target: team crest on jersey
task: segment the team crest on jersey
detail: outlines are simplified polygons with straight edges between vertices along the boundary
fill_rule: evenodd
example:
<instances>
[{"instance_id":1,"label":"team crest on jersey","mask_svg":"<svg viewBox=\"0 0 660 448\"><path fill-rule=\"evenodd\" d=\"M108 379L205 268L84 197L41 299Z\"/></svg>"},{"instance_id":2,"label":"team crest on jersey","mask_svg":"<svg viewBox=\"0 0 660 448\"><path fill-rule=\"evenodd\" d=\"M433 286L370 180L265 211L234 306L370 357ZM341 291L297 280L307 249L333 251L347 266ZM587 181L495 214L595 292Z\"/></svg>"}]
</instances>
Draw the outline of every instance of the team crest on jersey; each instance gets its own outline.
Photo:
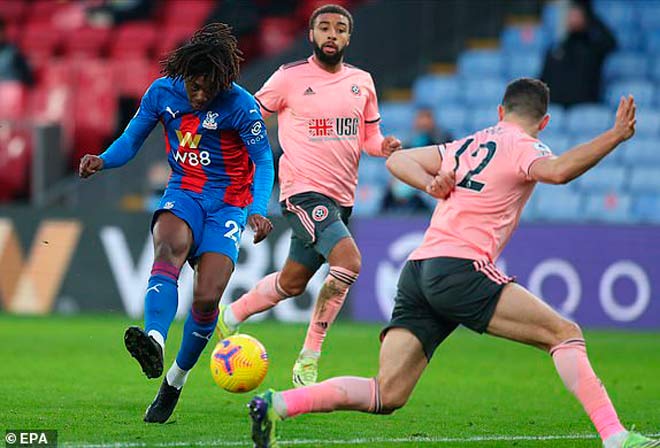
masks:
<instances>
[{"instance_id":1,"label":"team crest on jersey","mask_svg":"<svg viewBox=\"0 0 660 448\"><path fill-rule=\"evenodd\" d=\"M319 205L314 208L312 212L312 216L315 222L320 222L327 218L329 213L327 207L323 206L324 205Z\"/></svg>"},{"instance_id":2,"label":"team crest on jersey","mask_svg":"<svg viewBox=\"0 0 660 448\"><path fill-rule=\"evenodd\" d=\"M544 144L540 142L536 142L533 147L538 151L541 156L551 155L552 153L550 149Z\"/></svg>"},{"instance_id":3,"label":"team crest on jersey","mask_svg":"<svg viewBox=\"0 0 660 448\"><path fill-rule=\"evenodd\" d=\"M206 129L212 130L216 130L217 129L217 125L216 118L217 120L219 114L215 112L209 111L208 110L206 117L203 122L202 126Z\"/></svg>"},{"instance_id":4,"label":"team crest on jersey","mask_svg":"<svg viewBox=\"0 0 660 448\"><path fill-rule=\"evenodd\" d=\"M354 84L354 85L351 86L351 90L354 95L358 95L360 94L360 90L359 86Z\"/></svg>"}]
</instances>

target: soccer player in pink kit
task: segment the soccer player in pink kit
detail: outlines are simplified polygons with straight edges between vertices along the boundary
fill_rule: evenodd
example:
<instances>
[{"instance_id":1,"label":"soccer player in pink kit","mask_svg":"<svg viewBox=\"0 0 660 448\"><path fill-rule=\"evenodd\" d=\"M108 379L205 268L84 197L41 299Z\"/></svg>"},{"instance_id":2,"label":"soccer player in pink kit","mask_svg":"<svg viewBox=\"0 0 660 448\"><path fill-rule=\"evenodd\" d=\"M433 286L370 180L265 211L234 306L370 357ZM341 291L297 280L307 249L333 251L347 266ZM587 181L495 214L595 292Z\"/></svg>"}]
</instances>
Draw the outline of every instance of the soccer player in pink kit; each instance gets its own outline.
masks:
<instances>
[{"instance_id":1,"label":"soccer player in pink kit","mask_svg":"<svg viewBox=\"0 0 660 448\"><path fill-rule=\"evenodd\" d=\"M329 273L320 291L302 350L293 368L293 382L296 387L314 384L317 378L319 355L328 329L337 316L350 287L357 279L361 266L360 253L347 227L356 189L358 165L362 148L370 155L387 156L401 147L400 141L392 136L382 137L379 126L380 117L373 80L367 72L343 63L343 54L350 41L353 19L348 11L338 5L324 5L311 14L309 37L315 52L310 58L281 66L255 95L264 115L278 113L279 138L283 151L279 167L282 209L293 230L289 255L282 270L268 275L230 306L221 305L217 328L220 339L236 331L237 325L253 314L269 309L282 300L303 293L310 279L325 261L330 265Z\"/></svg>"},{"instance_id":2,"label":"soccer player in pink kit","mask_svg":"<svg viewBox=\"0 0 660 448\"><path fill-rule=\"evenodd\" d=\"M422 245L412 253L400 276L395 304L390 324L383 330L378 375L374 378L336 377L312 386L280 392L269 391L253 398L249 405L255 447L271 447L275 442L275 426L278 421L305 413L351 410L388 415L405 404L438 345L459 325L537 347L549 353L564 384L579 400L599 433L605 448L633 448L660 447L660 443L624 429L606 391L590 366L582 331L493 265L518 223L522 210L536 183L565 184L586 172L622 142L632 137L635 126L635 104L632 97L621 99L613 128L557 157L536 137L547 124L548 87L538 79L522 78L509 83L498 111L501 120L494 126L452 143L398 152L388 159L387 166L394 176L414 187L446 200L438 203Z\"/></svg>"}]
</instances>

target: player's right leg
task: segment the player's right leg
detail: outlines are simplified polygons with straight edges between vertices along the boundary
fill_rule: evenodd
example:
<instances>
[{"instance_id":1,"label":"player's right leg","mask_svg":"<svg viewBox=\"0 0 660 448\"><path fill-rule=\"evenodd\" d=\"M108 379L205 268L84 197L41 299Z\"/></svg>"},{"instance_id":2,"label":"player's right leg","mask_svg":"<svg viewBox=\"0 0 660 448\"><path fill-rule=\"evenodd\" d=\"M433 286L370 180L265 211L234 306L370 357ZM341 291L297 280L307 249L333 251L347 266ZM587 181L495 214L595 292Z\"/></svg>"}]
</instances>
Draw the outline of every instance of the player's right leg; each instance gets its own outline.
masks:
<instances>
[{"instance_id":1,"label":"player's right leg","mask_svg":"<svg viewBox=\"0 0 660 448\"><path fill-rule=\"evenodd\" d=\"M145 330L138 327L129 327L126 331L124 337L125 346L131 355L137 360L146 376L151 379L161 376L163 369L163 354L169 328L175 316L178 304L178 276L193 243L192 233L185 221L168 211L159 211L155 217L153 229L154 261L145 297Z\"/></svg>"},{"instance_id":2,"label":"player's right leg","mask_svg":"<svg viewBox=\"0 0 660 448\"><path fill-rule=\"evenodd\" d=\"M230 305L220 305L218 323L216 329L219 339L223 339L237 331L238 325L253 315L267 310L273 307L283 299L297 296L303 293L309 281L323 261L318 259L317 254L313 253L314 259L310 262L300 262L288 257L281 271L271 273L262 279L250 290ZM291 246L296 247L296 241L293 237ZM295 249L289 252L296 253Z\"/></svg>"},{"instance_id":3,"label":"player's right leg","mask_svg":"<svg viewBox=\"0 0 660 448\"><path fill-rule=\"evenodd\" d=\"M256 448L275 446L276 441L275 426L281 420L303 414L341 410L349 410L379 414L389 414L405 405L428 362L425 352L419 339L409 329L394 327L386 333L381 347L378 376L374 378L348 377L335 377L314 385L279 392L268 391L253 398L248 406L252 422L252 437Z\"/></svg>"},{"instance_id":4,"label":"player's right leg","mask_svg":"<svg viewBox=\"0 0 660 448\"><path fill-rule=\"evenodd\" d=\"M660 446L660 442L648 439L638 434L627 432L622 425L604 387L594 372L587 355L585 342L580 328L574 323L564 318L551 308L520 285L510 283L503 289L492 318L486 331L493 335L535 346L547 351L551 354L557 371L566 386L580 401L603 441L605 448L636 448Z\"/></svg>"}]
</instances>

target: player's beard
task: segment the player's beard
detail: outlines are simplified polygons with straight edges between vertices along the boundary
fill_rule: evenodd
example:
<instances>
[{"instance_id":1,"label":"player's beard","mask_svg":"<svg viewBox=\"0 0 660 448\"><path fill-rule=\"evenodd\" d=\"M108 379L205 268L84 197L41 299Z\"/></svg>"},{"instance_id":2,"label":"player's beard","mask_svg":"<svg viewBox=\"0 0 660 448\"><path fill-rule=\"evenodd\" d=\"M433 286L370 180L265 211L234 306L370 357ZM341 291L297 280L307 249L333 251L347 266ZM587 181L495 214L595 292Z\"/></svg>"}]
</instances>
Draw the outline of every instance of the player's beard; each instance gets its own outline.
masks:
<instances>
[{"instance_id":1,"label":"player's beard","mask_svg":"<svg viewBox=\"0 0 660 448\"><path fill-rule=\"evenodd\" d=\"M320 46L315 42L313 42L313 48L315 56L319 61L327 65L332 66L339 64L341 62L345 49L345 47L338 51L334 54L330 55L326 54Z\"/></svg>"}]
</instances>

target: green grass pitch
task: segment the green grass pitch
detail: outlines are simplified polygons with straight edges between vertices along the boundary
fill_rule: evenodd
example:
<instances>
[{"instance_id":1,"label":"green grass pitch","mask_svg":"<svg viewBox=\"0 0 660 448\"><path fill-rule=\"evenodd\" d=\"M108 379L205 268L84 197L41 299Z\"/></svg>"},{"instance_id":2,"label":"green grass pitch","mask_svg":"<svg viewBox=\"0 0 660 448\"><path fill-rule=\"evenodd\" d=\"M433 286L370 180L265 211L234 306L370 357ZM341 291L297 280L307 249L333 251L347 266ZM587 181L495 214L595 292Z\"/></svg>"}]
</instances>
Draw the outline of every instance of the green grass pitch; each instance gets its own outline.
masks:
<instances>
[{"instance_id":1,"label":"green grass pitch","mask_svg":"<svg viewBox=\"0 0 660 448\"><path fill-rule=\"evenodd\" d=\"M123 348L122 330L132 322L117 316L25 318L0 315L0 421L5 429L58 429L60 446L72 447L88 446L107 447L250 446L249 427L245 405L252 394L235 395L224 392L213 384L208 367L210 343L187 384L171 423L151 426L142 422L143 412L154 396L161 380L147 380ZM284 446L485 447L600 447L590 422L555 373L550 357L535 349L460 330L440 347L407 406L390 417L346 412L303 416L283 423L279 432ZM649 435L660 432L660 334L592 331L586 333L591 361L608 390L626 427L635 424L638 430ZM321 378L339 375L375 376L378 356L378 326L339 322L331 329L321 363ZM305 326L268 322L243 326L243 331L260 339L269 351L272 366L261 389L290 387L290 369L304 337ZM166 355L166 369L173 360L180 340L182 324L177 322L171 332Z\"/></svg>"}]
</instances>

